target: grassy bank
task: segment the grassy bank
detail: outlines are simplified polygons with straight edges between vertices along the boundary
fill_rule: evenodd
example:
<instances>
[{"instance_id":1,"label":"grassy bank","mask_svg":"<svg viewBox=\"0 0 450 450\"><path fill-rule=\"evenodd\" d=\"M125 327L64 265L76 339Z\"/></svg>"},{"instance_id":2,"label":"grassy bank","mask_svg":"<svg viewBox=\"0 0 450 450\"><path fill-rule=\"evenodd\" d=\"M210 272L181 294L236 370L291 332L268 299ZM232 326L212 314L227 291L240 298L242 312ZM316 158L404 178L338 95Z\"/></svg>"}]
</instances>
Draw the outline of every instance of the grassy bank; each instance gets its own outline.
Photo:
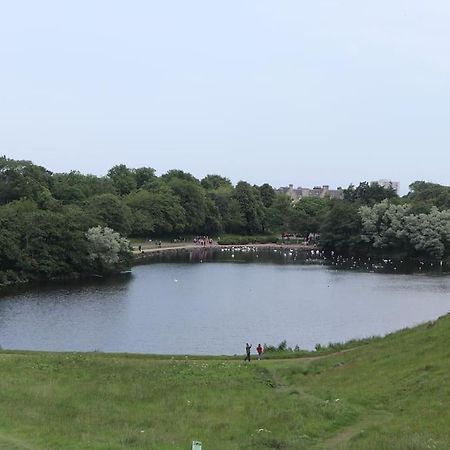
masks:
<instances>
[{"instance_id":1,"label":"grassy bank","mask_svg":"<svg viewBox=\"0 0 450 450\"><path fill-rule=\"evenodd\" d=\"M347 347L346 351L313 357L253 361L249 364L233 358L167 357L104 354L0 352L0 448L13 449L189 449L192 439L202 440L204 449L450 449L450 410L450 316L445 316L431 326L427 324L359 345Z\"/></svg>"},{"instance_id":2,"label":"grassy bank","mask_svg":"<svg viewBox=\"0 0 450 450\"><path fill-rule=\"evenodd\" d=\"M281 243L281 239L279 235L253 235L247 236L243 235L239 235L223 234L217 242L221 245L243 245L260 244L264 244Z\"/></svg>"},{"instance_id":3,"label":"grassy bank","mask_svg":"<svg viewBox=\"0 0 450 450\"><path fill-rule=\"evenodd\" d=\"M245 235L223 234L220 237L212 236L213 242L222 245L241 245L282 243L283 242L280 235L271 234L257 235ZM140 246L144 249L150 249L159 247L166 248L195 244L193 240L195 236L185 236L185 237L173 240L174 239L154 239L150 241L143 239L132 238L130 241L134 247ZM297 243L297 241L292 241L292 243ZM302 239L300 243L304 243Z\"/></svg>"}]
</instances>

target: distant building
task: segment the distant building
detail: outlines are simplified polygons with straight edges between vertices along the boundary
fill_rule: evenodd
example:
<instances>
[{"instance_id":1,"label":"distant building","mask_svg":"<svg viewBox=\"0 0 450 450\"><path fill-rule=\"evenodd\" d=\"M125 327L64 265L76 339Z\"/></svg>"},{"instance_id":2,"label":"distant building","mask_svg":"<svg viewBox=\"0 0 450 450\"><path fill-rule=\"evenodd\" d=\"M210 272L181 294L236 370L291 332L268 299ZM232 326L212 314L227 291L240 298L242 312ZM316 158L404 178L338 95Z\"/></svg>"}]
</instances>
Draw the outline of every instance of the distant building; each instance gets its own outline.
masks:
<instances>
[{"instance_id":1,"label":"distant building","mask_svg":"<svg viewBox=\"0 0 450 450\"><path fill-rule=\"evenodd\" d=\"M343 190L339 187L335 190L330 190L329 185L317 186L310 188L306 188L300 187L294 188L293 184L291 184L287 187L281 187L275 191L279 193L285 194L289 196L293 202L295 202L303 198L322 198L343 199Z\"/></svg>"},{"instance_id":2,"label":"distant building","mask_svg":"<svg viewBox=\"0 0 450 450\"><path fill-rule=\"evenodd\" d=\"M393 181L386 179L381 179L377 181L372 182L375 183L382 187L387 188L392 188L399 196L400 187L400 183L395 181Z\"/></svg>"}]
</instances>

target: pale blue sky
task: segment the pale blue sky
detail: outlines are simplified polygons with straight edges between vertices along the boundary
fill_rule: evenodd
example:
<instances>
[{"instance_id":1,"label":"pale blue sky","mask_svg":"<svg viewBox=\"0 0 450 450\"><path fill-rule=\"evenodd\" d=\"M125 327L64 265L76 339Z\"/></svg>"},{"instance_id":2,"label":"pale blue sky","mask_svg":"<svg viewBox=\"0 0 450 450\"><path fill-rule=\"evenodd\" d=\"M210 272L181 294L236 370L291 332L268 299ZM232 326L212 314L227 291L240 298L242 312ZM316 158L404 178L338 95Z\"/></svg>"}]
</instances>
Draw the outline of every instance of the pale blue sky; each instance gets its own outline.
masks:
<instances>
[{"instance_id":1,"label":"pale blue sky","mask_svg":"<svg viewBox=\"0 0 450 450\"><path fill-rule=\"evenodd\" d=\"M30 159L54 171L78 170L101 175L117 162L133 167L153 166L159 175L171 168L184 169L199 177L212 172L260 184L267 181L276 186L292 183L305 186L320 184L340 185L381 178L400 180L404 192L409 183L418 178L450 185L449 159L450 113L450 2L442 0L348 1L331 0L149 1L46 1L0 0L0 153L13 158Z\"/></svg>"}]
</instances>

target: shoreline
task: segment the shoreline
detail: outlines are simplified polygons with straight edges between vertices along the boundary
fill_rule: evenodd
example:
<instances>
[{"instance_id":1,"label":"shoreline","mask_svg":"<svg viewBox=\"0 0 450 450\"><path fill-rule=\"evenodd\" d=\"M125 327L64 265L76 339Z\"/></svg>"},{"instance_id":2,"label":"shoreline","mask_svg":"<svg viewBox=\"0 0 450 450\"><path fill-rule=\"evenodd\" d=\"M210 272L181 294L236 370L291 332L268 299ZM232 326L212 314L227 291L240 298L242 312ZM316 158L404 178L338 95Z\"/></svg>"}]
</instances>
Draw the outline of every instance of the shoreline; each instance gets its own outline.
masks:
<instances>
[{"instance_id":1,"label":"shoreline","mask_svg":"<svg viewBox=\"0 0 450 450\"><path fill-rule=\"evenodd\" d=\"M165 253L173 251L186 250L206 250L213 249L213 250L226 248L227 249L257 248L274 249L293 249L309 251L310 250L316 250L318 246L305 244L279 244L275 243L253 244L223 244L215 243L207 245L201 245L191 243L193 244L178 245L162 247L148 248L144 248L140 251L134 248L133 249L132 254L135 259L139 259L144 257L148 254L161 253Z\"/></svg>"},{"instance_id":2,"label":"shoreline","mask_svg":"<svg viewBox=\"0 0 450 450\"><path fill-rule=\"evenodd\" d=\"M144 262L152 256L156 255L181 251L202 251L211 249L214 250L225 248L230 249L256 248L277 249L295 249L308 251L317 249L316 246L301 244L278 244L274 243L264 244L240 244L236 245L228 244L222 245L215 243L204 246L192 243L180 245L174 245L158 247L145 248L141 251L137 250L135 244L133 247L130 264L129 268L105 275L90 274L74 273L62 276L54 277L47 279L37 280L25 279L13 282L2 284L0 282L0 291L10 288L14 288L20 286L29 286L35 283L40 283L81 280L85 279L102 278L110 276L115 276L128 274L134 266Z\"/></svg>"}]
</instances>

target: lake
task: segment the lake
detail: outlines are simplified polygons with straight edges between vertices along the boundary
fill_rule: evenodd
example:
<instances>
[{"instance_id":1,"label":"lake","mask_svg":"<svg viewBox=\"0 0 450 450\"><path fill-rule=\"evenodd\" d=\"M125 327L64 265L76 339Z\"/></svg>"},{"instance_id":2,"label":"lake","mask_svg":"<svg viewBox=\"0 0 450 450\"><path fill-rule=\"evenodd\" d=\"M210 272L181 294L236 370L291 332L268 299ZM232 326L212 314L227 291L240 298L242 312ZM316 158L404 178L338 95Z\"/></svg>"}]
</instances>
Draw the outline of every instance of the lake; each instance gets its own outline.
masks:
<instances>
[{"instance_id":1,"label":"lake","mask_svg":"<svg viewBox=\"0 0 450 450\"><path fill-rule=\"evenodd\" d=\"M295 252L265 250L246 252L227 251L193 252L156 256L151 264L135 266L130 276L79 282L47 283L3 292L0 297L0 345L5 349L19 349L61 351L92 351L173 354L242 354L246 343L277 344L286 339L289 345L312 350L317 342L322 345L375 335L381 335L436 318L450 311L450 276L431 274L398 274L351 270L336 270L336 266L309 259Z\"/></svg>"}]
</instances>

